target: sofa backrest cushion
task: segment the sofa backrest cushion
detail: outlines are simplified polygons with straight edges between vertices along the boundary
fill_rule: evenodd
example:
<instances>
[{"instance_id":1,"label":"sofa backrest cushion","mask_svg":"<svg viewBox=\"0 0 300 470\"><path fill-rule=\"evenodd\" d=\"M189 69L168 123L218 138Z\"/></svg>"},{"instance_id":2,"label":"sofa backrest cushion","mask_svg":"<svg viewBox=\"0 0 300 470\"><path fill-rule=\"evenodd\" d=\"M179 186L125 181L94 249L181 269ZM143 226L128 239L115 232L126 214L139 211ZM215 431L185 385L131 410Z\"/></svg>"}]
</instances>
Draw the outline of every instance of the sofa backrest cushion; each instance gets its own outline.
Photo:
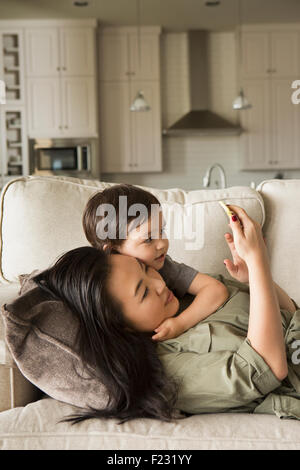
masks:
<instances>
[{"instance_id":1,"label":"sofa backrest cushion","mask_svg":"<svg viewBox=\"0 0 300 470\"><path fill-rule=\"evenodd\" d=\"M45 269L62 254L71 249L88 244L82 228L82 215L88 199L96 192L117 183L109 183L63 177L54 177L31 176L18 178L8 183L1 193L1 223L0 227L1 243L1 281L18 281L19 275L31 273L35 269ZM186 191L176 188L164 190L142 187L154 194L161 203L167 224L167 233L170 239L169 255L176 261L184 262L203 272L228 275L222 261L231 255L224 238L224 233L229 230L227 217L218 202L220 200L241 206L256 220L262 225L265 218L263 200L259 193L248 187L234 187L216 190L200 190Z\"/></svg>"},{"instance_id":2,"label":"sofa backrest cushion","mask_svg":"<svg viewBox=\"0 0 300 470\"><path fill-rule=\"evenodd\" d=\"M264 232L269 254L273 279L277 283L300 305L300 235L300 180L278 180L274 179L264 181L259 185L257 189L263 198L266 211L266 220L264 226Z\"/></svg>"},{"instance_id":3,"label":"sofa backrest cushion","mask_svg":"<svg viewBox=\"0 0 300 470\"><path fill-rule=\"evenodd\" d=\"M91 407L98 408L104 408L107 402L106 390L99 379L90 376L82 365L77 349L77 336L79 325L79 321L75 314L61 301L54 299L50 294L46 293L27 276L22 280L23 284L20 296L11 303L3 305L1 310L5 328L5 340L18 367L24 376L46 394L58 400L83 408ZM36 270L32 275L37 274Z\"/></svg>"}]
</instances>

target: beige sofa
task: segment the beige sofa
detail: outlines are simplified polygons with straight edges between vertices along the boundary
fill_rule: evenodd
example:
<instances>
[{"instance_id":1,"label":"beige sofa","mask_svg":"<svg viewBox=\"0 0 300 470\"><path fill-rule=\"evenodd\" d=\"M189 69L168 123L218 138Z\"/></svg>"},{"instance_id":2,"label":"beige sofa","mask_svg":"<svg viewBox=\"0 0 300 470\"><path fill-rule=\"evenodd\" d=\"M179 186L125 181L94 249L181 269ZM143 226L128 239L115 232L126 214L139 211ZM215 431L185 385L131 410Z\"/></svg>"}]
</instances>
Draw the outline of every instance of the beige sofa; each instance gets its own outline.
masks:
<instances>
[{"instance_id":1,"label":"beige sofa","mask_svg":"<svg viewBox=\"0 0 300 470\"><path fill-rule=\"evenodd\" d=\"M3 326L0 322L0 449L147 449L154 450L207 449L300 449L300 422L293 420L282 420L272 415L256 415L232 413L196 415L169 423L141 419L118 425L115 420L91 420L73 426L67 423L58 423L63 417L72 413L75 407L45 396L22 375L14 363L5 344ZM170 254L175 260L183 261L206 273L227 274L222 260L230 255L224 239L224 233L228 231L227 218L217 201L221 199L244 207L251 216L263 224L274 279L300 304L300 180L270 180L260 184L256 191L247 187L237 187L215 190L197 190L188 192L178 189L161 190L149 188L161 201L166 218L170 226L183 226L183 222L194 217L197 222L194 239L190 233L183 233L180 238L170 230ZM10 301L19 294L18 276L48 266L64 251L87 244L82 230L81 219L84 206L90 195L111 184L87 180L36 176L18 178L6 185L1 194L1 222L0 299L1 305Z\"/></svg>"}]
</instances>

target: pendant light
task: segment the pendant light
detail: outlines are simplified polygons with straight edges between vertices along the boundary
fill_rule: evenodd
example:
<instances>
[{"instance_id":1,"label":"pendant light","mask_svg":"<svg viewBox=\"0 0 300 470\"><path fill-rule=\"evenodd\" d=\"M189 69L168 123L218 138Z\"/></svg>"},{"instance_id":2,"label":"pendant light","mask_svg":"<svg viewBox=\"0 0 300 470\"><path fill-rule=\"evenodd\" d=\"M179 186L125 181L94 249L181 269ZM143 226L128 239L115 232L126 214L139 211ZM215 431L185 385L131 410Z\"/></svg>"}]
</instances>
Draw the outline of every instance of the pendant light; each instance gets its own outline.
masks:
<instances>
[{"instance_id":1,"label":"pendant light","mask_svg":"<svg viewBox=\"0 0 300 470\"><path fill-rule=\"evenodd\" d=\"M144 96L143 91L139 90L130 108L131 111L150 111L151 108L150 107L146 101Z\"/></svg>"},{"instance_id":2,"label":"pendant light","mask_svg":"<svg viewBox=\"0 0 300 470\"><path fill-rule=\"evenodd\" d=\"M252 106L247 99L244 94L244 92L242 88L241 88L238 96L234 100L232 105L233 109L238 110L244 110L252 108Z\"/></svg>"},{"instance_id":3,"label":"pendant light","mask_svg":"<svg viewBox=\"0 0 300 470\"><path fill-rule=\"evenodd\" d=\"M243 88L241 87L239 94L234 100L232 104L233 109L238 110L243 110L250 109L252 106L247 99L244 94ZM243 0L237 0L238 2L238 21L239 25L238 36L238 52L239 66L239 70L241 70L242 62L242 54L241 33L241 1Z\"/></svg>"},{"instance_id":4,"label":"pendant light","mask_svg":"<svg viewBox=\"0 0 300 470\"><path fill-rule=\"evenodd\" d=\"M139 90L131 106L130 107L130 111L137 112L141 112L150 111L151 108L147 102L144 96L144 92L141 90ZM138 50L138 54L139 70L141 67L141 44L140 23L141 25L140 16L140 0L136 0L137 22L137 30Z\"/></svg>"}]
</instances>

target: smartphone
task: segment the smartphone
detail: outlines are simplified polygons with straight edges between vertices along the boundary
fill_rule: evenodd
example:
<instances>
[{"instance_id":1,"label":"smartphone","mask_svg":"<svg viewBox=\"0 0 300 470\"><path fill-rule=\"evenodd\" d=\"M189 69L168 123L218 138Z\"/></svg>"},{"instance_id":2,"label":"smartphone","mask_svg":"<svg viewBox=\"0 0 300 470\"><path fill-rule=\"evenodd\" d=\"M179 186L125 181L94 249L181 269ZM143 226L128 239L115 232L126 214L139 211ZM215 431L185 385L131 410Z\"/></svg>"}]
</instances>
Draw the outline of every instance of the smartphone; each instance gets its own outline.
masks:
<instances>
[{"instance_id":1,"label":"smartphone","mask_svg":"<svg viewBox=\"0 0 300 470\"><path fill-rule=\"evenodd\" d=\"M221 206L226 213L230 220L233 215L237 215L223 202L225 201L218 201Z\"/></svg>"}]
</instances>

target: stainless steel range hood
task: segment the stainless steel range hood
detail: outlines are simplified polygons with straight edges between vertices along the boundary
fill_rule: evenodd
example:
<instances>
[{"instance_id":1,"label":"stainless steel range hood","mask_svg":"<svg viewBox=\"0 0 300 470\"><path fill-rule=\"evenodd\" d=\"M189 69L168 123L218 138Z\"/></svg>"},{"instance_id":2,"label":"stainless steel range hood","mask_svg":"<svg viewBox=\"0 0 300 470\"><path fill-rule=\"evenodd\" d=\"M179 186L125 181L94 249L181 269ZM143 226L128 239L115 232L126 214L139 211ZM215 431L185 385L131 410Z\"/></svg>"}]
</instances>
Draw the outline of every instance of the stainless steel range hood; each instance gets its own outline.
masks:
<instances>
[{"instance_id":1,"label":"stainless steel range hood","mask_svg":"<svg viewBox=\"0 0 300 470\"><path fill-rule=\"evenodd\" d=\"M163 131L163 134L172 136L201 135L239 135L242 130L240 126L213 112L209 108L209 80L208 75L207 42L208 34L206 31L194 30L188 32L189 62L190 92L190 96L191 110L167 129Z\"/></svg>"}]
</instances>

